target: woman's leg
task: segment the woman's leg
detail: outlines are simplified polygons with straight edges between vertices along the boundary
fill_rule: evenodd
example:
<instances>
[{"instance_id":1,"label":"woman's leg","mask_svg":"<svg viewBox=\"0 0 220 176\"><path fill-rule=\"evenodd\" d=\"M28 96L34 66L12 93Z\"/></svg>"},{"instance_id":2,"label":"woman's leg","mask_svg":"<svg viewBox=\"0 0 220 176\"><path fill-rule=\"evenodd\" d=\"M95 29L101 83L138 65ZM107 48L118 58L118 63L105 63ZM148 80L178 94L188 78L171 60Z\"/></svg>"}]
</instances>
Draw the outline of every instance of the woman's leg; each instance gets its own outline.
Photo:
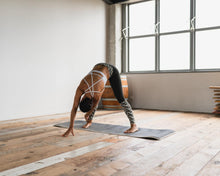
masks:
<instances>
[{"instance_id":1,"label":"woman's leg","mask_svg":"<svg viewBox=\"0 0 220 176\"><path fill-rule=\"evenodd\" d=\"M97 109L97 106L90 115L88 119L88 121L92 121L94 116Z\"/></svg>"},{"instance_id":2,"label":"woman's leg","mask_svg":"<svg viewBox=\"0 0 220 176\"><path fill-rule=\"evenodd\" d=\"M129 120L131 125L134 124L135 124L135 119L133 114L132 109L130 105L124 97L122 87L122 85L119 72L118 72L117 68L113 67L113 73L109 80L115 96L123 108Z\"/></svg>"}]
</instances>

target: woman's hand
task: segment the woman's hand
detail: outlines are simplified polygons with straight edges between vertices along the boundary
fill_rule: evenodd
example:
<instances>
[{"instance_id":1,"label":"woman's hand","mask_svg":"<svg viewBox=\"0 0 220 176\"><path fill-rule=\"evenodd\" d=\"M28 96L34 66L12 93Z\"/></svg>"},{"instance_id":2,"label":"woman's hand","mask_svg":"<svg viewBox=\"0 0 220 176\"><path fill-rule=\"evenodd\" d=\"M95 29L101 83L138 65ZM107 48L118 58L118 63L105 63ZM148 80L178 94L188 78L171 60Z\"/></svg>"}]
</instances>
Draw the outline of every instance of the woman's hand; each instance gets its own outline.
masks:
<instances>
[{"instance_id":1,"label":"woman's hand","mask_svg":"<svg viewBox=\"0 0 220 176\"><path fill-rule=\"evenodd\" d=\"M74 134L73 127L69 127L67 131L61 136L66 137L69 135L70 132L74 137Z\"/></svg>"}]
</instances>

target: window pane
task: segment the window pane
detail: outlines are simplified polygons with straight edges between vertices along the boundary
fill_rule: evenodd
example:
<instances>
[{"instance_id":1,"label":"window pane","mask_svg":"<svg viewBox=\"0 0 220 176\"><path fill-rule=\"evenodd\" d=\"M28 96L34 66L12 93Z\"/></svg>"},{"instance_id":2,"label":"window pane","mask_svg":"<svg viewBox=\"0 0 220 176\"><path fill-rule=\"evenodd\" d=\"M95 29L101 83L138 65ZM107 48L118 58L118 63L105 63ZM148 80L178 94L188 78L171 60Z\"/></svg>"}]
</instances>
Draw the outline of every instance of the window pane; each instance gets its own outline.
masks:
<instances>
[{"instance_id":1,"label":"window pane","mask_svg":"<svg viewBox=\"0 0 220 176\"><path fill-rule=\"evenodd\" d=\"M190 0L161 0L160 3L160 32L168 32L173 31L186 30L190 28Z\"/></svg>"},{"instance_id":2,"label":"window pane","mask_svg":"<svg viewBox=\"0 0 220 176\"><path fill-rule=\"evenodd\" d=\"M134 4L129 6L129 24L130 36L141 35L150 34L154 33L155 15L155 1L149 1L147 2Z\"/></svg>"},{"instance_id":3,"label":"window pane","mask_svg":"<svg viewBox=\"0 0 220 176\"><path fill-rule=\"evenodd\" d=\"M189 69L190 62L189 55L190 57L189 45L190 41L189 40L190 38L189 33L186 33L182 34L177 34L171 35L161 36L160 41L160 69L163 70L170 70L185 69Z\"/></svg>"},{"instance_id":4,"label":"window pane","mask_svg":"<svg viewBox=\"0 0 220 176\"><path fill-rule=\"evenodd\" d=\"M220 42L220 30L210 30L206 31L196 32L196 69L212 69L216 68L220 69L220 48L219 50Z\"/></svg>"},{"instance_id":5,"label":"window pane","mask_svg":"<svg viewBox=\"0 0 220 176\"><path fill-rule=\"evenodd\" d=\"M220 19L219 21L220 13L220 9L219 11L220 4L220 0L197 0L196 3L196 27L198 28L205 27L216 26L220 26Z\"/></svg>"},{"instance_id":6,"label":"window pane","mask_svg":"<svg viewBox=\"0 0 220 176\"><path fill-rule=\"evenodd\" d=\"M155 70L155 38L153 37L148 37L146 38L130 39L129 48L129 71L150 71Z\"/></svg>"}]
</instances>

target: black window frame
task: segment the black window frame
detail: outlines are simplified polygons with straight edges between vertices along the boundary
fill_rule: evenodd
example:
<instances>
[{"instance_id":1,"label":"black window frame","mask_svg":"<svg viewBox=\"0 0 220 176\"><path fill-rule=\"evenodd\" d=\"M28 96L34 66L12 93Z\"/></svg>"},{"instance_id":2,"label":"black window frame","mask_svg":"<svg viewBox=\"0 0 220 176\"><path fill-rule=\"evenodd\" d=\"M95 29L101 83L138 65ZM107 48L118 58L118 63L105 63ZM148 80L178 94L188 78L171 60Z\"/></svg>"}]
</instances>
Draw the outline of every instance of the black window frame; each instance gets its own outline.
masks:
<instances>
[{"instance_id":1,"label":"black window frame","mask_svg":"<svg viewBox=\"0 0 220 176\"><path fill-rule=\"evenodd\" d=\"M127 4L123 4L122 7L122 33L123 37L122 44L122 72L125 73L177 73L200 72L220 72L220 68L214 69L196 69L196 33L200 31L217 30L215 29L220 30L220 23L219 26L212 26L200 28L196 28L196 0L189 0L190 2L190 18L189 29L187 30L183 30L168 32L160 33L160 25L158 25L160 22L160 0L147 0L150 1L155 1L155 24L157 24L157 29L154 34L144 35L130 36L129 33L129 6L139 3L145 2L147 1L138 2ZM178 69L174 70L160 70L160 36L167 35L171 35L180 34L183 33L189 33L190 39L189 38L190 43L189 45L190 49L189 54L190 52L189 60L190 58L190 64L189 69L185 70ZM155 70L153 71L130 71L129 68L129 42L131 39L148 37L152 37L153 35L155 38Z\"/></svg>"}]
</instances>

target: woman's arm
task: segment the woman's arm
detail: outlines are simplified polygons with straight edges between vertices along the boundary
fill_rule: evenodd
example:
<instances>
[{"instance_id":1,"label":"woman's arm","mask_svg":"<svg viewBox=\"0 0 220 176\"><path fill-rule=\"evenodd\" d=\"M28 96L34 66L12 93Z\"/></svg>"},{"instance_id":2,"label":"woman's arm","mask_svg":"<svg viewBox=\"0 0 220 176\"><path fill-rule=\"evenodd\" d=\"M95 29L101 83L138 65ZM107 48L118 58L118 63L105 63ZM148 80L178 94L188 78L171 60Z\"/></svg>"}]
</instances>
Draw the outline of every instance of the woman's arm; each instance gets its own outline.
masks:
<instances>
[{"instance_id":1,"label":"woman's arm","mask_svg":"<svg viewBox=\"0 0 220 176\"><path fill-rule=\"evenodd\" d=\"M71 112L70 120L70 124L68 129L63 135L63 137L67 137L69 134L70 132L74 137L74 130L73 132L75 118L76 116L77 110L79 105L80 99L83 93L79 88L80 87L78 87L75 94L74 102Z\"/></svg>"},{"instance_id":2,"label":"woman's arm","mask_svg":"<svg viewBox=\"0 0 220 176\"><path fill-rule=\"evenodd\" d=\"M99 96L95 96L93 99L93 105L90 111L89 111L85 114L85 118L88 123L88 120L91 120L93 117L97 108L99 102L101 98L100 94Z\"/></svg>"}]
</instances>

